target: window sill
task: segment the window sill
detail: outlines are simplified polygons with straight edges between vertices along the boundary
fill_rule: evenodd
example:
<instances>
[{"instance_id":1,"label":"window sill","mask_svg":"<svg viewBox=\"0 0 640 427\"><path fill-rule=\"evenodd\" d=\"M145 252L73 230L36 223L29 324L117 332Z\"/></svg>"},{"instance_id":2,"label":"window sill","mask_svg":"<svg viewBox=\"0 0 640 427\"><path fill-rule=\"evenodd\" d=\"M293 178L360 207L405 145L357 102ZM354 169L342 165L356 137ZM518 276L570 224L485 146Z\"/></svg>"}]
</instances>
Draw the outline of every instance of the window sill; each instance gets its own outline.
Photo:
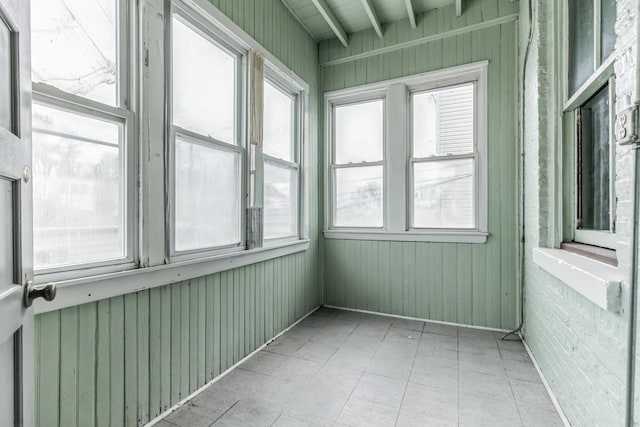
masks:
<instances>
[{"instance_id":1,"label":"window sill","mask_svg":"<svg viewBox=\"0 0 640 427\"><path fill-rule=\"evenodd\" d=\"M611 312L619 312L620 304L621 278L616 267L561 249L533 248L533 260L540 267L600 307Z\"/></svg>"},{"instance_id":2,"label":"window sill","mask_svg":"<svg viewBox=\"0 0 640 427\"><path fill-rule=\"evenodd\" d=\"M470 243L481 244L486 243L488 237L488 233L475 231L459 231L425 232L416 231L404 232L393 232L369 230L324 230L324 237L328 239L361 240L395 241L404 242L428 242L451 243Z\"/></svg>"},{"instance_id":3,"label":"window sill","mask_svg":"<svg viewBox=\"0 0 640 427\"><path fill-rule=\"evenodd\" d=\"M305 239L286 243L255 249L192 260L176 262L169 264L107 274L64 281L56 283L57 289L57 296L53 301L47 302L40 299L33 302L36 314L47 312L113 297L191 279L280 257L308 250L310 239Z\"/></svg>"}]
</instances>

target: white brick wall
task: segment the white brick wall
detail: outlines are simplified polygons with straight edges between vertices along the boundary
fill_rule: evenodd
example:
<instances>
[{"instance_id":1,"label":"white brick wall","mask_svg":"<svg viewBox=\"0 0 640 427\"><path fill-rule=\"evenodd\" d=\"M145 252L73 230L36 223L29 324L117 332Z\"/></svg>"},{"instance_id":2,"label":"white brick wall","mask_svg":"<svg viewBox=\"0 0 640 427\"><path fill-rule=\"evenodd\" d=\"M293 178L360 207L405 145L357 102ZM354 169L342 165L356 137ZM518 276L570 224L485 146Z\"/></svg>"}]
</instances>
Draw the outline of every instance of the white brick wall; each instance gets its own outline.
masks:
<instances>
[{"instance_id":1,"label":"white brick wall","mask_svg":"<svg viewBox=\"0 0 640 427\"><path fill-rule=\"evenodd\" d=\"M616 147L617 234L618 238L617 252L620 268L626 279L623 287L622 312L617 314L604 311L535 265L531 256L534 247L551 245L551 237L553 184L548 178L553 159L550 155L555 148L554 131L549 116L553 99L553 82L548 80L553 74L552 0L536 1L534 17L535 36L529 60L524 98L525 114L525 277L525 336L551 387L572 424L578 426L618 426L624 423L624 400L626 369L628 284L631 270L630 259L632 200L633 159L629 148ZM617 4L618 16L616 31L619 36L616 46L616 111L624 110L635 97L635 68L638 0L619 0ZM526 36L527 2L521 2L522 18L521 44L523 53Z\"/></svg>"}]
</instances>

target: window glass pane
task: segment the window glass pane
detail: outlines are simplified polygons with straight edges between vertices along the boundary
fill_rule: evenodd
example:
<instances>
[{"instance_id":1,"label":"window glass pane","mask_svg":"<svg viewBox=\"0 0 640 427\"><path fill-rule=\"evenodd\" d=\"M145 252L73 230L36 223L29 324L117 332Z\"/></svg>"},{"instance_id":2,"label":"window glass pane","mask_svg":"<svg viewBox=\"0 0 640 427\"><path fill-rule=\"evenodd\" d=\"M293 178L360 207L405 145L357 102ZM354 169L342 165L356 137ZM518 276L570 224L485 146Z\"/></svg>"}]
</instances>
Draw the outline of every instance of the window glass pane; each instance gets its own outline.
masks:
<instances>
[{"instance_id":1,"label":"window glass pane","mask_svg":"<svg viewBox=\"0 0 640 427\"><path fill-rule=\"evenodd\" d=\"M340 164L381 161L383 157L383 134L384 128L383 99L335 107L335 162Z\"/></svg>"},{"instance_id":2,"label":"window glass pane","mask_svg":"<svg viewBox=\"0 0 640 427\"><path fill-rule=\"evenodd\" d=\"M114 105L117 101L118 64L117 59L117 0L31 0L32 32L32 81L49 84L70 93Z\"/></svg>"},{"instance_id":3,"label":"window glass pane","mask_svg":"<svg viewBox=\"0 0 640 427\"><path fill-rule=\"evenodd\" d=\"M474 84L467 84L462 86L446 89L413 94L413 143L414 157L423 157L453 154L466 154L474 151Z\"/></svg>"},{"instance_id":4,"label":"window glass pane","mask_svg":"<svg viewBox=\"0 0 640 427\"><path fill-rule=\"evenodd\" d=\"M294 236L298 234L297 229L297 171L293 169L278 166L267 162L264 168L264 237L268 239L281 237Z\"/></svg>"},{"instance_id":5,"label":"window glass pane","mask_svg":"<svg viewBox=\"0 0 640 427\"><path fill-rule=\"evenodd\" d=\"M610 230L610 118L608 86L606 86L581 108L581 132L579 144L579 196L580 200L579 209L580 228L594 230Z\"/></svg>"},{"instance_id":6,"label":"window glass pane","mask_svg":"<svg viewBox=\"0 0 640 427\"><path fill-rule=\"evenodd\" d=\"M264 122L263 126L264 136L264 153L274 157L289 161L294 161L294 147L293 143L294 125L294 99L277 88L273 86L270 82L265 80L264 89Z\"/></svg>"},{"instance_id":7,"label":"window glass pane","mask_svg":"<svg viewBox=\"0 0 640 427\"><path fill-rule=\"evenodd\" d=\"M568 0L569 22L569 46L568 50L569 62L569 93L570 97L587 80L594 70L594 6L593 1L577 0Z\"/></svg>"},{"instance_id":8,"label":"window glass pane","mask_svg":"<svg viewBox=\"0 0 640 427\"><path fill-rule=\"evenodd\" d=\"M219 149L214 146L205 146L187 141L177 136L175 147L176 154L175 175L175 250L182 251L237 244L240 240L240 154Z\"/></svg>"},{"instance_id":9,"label":"window glass pane","mask_svg":"<svg viewBox=\"0 0 640 427\"><path fill-rule=\"evenodd\" d=\"M229 143L234 143L235 113L235 57L225 51L193 28L174 16L173 23L173 122L182 128Z\"/></svg>"},{"instance_id":10,"label":"window glass pane","mask_svg":"<svg viewBox=\"0 0 640 427\"><path fill-rule=\"evenodd\" d=\"M4 106L0 110L0 127L10 131L15 131L12 128L12 88L13 84L12 79L12 64L11 33L1 18L0 20L0 105Z\"/></svg>"},{"instance_id":11,"label":"window glass pane","mask_svg":"<svg viewBox=\"0 0 640 427\"><path fill-rule=\"evenodd\" d=\"M359 167L339 168L335 170L335 212L334 225L344 227L383 227L383 166L369 166L367 167Z\"/></svg>"},{"instance_id":12,"label":"window glass pane","mask_svg":"<svg viewBox=\"0 0 640 427\"><path fill-rule=\"evenodd\" d=\"M602 0L601 7L601 58L603 62L614 52L616 37L615 31L616 11L616 4L615 0Z\"/></svg>"},{"instance_id":13,"label":"window glass pane","mask_svg":"<svg viewBox=\"0 0 640 427\"><path fill-rule=\"evenodd\" d=\"M434 161L414 164L414 183L413 190L414 194L413 219L415 228L475 228L474 207L474 200L473 159L452 160Z\"/></svg>"},{"instance_id":14,"label":"window glass pane","mask_svg":"<svg viewBox=\"0 0 640 427\"><path fill-rule=\"evenodd\" d=\"M33 109L33 179L34 261L36 269L106 260L124 257L124 197L122 169L122 130L120 125L90 118L34 104Z\"/></svg>"}]
</instances>

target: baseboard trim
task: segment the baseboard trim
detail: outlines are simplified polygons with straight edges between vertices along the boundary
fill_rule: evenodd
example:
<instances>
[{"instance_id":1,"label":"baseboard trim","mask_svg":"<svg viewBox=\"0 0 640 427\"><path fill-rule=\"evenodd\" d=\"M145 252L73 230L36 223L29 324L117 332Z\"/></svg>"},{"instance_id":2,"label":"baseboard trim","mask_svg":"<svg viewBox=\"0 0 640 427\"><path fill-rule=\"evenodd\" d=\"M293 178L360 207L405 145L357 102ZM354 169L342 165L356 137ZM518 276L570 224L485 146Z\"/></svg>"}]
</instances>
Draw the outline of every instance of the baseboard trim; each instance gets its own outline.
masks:
<instances>
[{"instance_id":1,"label":"baseboard trim","mask_svg":"<svg viewBox=\"0 0 640 427\"><path fill-rule=\"evenodd\" d=\"M317 306L305 315L285 329L267 341L251 353L223 372L209 382L186 397L173 406L145 424L144 427L150 427L158 423L192 399L198 395L225 376L255 354L262 350L268 345L294 327L303 320L318 310L322 306Z\"/></svg>"},{"instance_id":2,"label":"baseboard trim","mask_svg":"<svg viewBox=\"0 0 640 427\"><path fill-rule=\"evenodd\" d=\"M557 411L565 427L571 427L571 425L563 410L544 375L538 363L526 341L524 337L520 332L518 334L531 360L540 377L545 388L551 399L553 404Z\"/></svg>"},{"instance_id":3,"label":"baseboard trim","mask_svg":"<svg viewBox=\"0 0 640 427\"><path fill-rule=\"evenodd\" d=\"M508 329L504 329L481 326L464 324L460 323L433 320L422 318L412 317L380 312L357 309L350 308L330 305L323 305L323 307L328 308L346 311L350 311L395 318L401 319L421 321L423 322L437 324L483 330L506 333L511 331Z\"/></svg>"}]
</instances>

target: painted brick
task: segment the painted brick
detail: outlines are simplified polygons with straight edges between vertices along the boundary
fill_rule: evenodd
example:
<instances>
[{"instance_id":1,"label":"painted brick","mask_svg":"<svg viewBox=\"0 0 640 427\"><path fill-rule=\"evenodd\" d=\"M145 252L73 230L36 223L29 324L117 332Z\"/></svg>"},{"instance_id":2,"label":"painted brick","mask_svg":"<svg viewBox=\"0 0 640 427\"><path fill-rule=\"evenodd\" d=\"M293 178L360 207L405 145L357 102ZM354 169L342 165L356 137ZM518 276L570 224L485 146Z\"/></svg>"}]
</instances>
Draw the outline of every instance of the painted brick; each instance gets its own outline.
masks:
<instances>
[{"instance_id":1,"label":"painted brick","mask_svg":"<svg viewBox=\"0 0 640 427\"><path fill-rule=\"evenodd\" d=\"M634 161L630 148L616 147L617 236L618 242L616 249L620 268L625 277L622 295L622 313L612 313L604 311L535 265L530 254L535 247L553 245L549 224L553 224L553 179L548 178L550 169L554 167L552 154L555 144L549 106L554 100L549 78L553 75L553 1L535 1L533 23L536 35L531 50L524 93L525 123L525 214L526 238L524 259L525 263L525 337L553 391L572 425L581 426L618 426L624 424L624 392L626 385L626 373L628 285L631 271L631 252L633 165ZM635 67L637 26L636 15L639 0L621 0L617 2L616 85L617 94L616 111L624 110L636 93ZM521 47L527 35L527 25L521 25ZM523 2L522 10L527 9L527 4ZM523 11L522 22L526 22Z\"/></svg>"}]
</instances>

